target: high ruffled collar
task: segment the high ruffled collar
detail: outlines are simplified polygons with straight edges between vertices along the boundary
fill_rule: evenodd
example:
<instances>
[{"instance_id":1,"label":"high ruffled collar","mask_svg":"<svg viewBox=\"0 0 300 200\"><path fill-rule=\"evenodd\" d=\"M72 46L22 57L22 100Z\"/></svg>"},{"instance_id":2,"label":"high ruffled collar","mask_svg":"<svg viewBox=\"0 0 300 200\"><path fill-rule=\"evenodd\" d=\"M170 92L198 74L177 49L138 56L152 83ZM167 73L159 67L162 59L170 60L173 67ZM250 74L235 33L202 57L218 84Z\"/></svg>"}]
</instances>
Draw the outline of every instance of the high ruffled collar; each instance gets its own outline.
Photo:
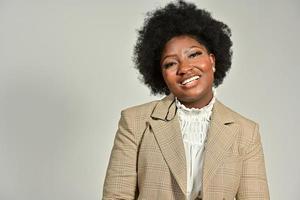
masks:
<instances>
[{"instance_id":1,"label":"high ruffled collar","mask_svg":"<svg viewBox=\"0 0 300 200\"><path fill-rule=\"evenodd\" d=\"M177 98L176 96L175 99L175 103L177 108L181 111L185 113L195 114L199 114L205 112L203 113L210 112L211 112L216 99L216 90L217 89L213 88L213 97L209 103L205 106L201 108L188 108L180 102Z\"/></svg>"}]
</instances>

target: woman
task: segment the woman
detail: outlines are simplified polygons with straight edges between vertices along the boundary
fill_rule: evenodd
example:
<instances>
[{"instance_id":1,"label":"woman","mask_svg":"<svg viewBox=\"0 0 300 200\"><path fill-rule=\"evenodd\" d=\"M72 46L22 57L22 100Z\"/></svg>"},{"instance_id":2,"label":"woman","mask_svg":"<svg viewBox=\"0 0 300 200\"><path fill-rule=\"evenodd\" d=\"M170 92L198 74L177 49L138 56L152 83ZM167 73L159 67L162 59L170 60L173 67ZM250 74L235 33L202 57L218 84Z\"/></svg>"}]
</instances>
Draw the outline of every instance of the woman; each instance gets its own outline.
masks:
<instances>
[{"instance_id":1,"label":"woman","mask_svg":"<svg viewBox=\"0 0 300 200\"><path fill-rule=\"evenodd\" d=\"M126 109L122 113L114 143L104 185L103 199L142 199L146 200L191 199L217 200L224 199L269 199L269 195L264 163L264 157L257 124L233 111L217 100L215 95L217 86L221 84L231 65L231 32L227 25L212 18L209 12L197 8L194 4L180 1L149 13L144 25L140 31L135 50L135 62L144 82L154 94L167 94L162 100L152 102Z\"/></svg>"}]
</instances>

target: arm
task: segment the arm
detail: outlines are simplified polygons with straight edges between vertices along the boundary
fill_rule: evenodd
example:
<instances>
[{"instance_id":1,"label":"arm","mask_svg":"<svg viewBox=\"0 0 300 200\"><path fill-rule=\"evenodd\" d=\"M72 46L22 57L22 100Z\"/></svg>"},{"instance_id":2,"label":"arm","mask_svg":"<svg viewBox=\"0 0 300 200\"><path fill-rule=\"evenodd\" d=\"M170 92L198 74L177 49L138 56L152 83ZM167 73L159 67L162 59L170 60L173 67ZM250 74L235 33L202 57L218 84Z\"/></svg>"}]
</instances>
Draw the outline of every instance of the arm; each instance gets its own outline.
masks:
<instances>
[{"instance_id":1,"label":"arm","mask_svg":"<svg viewBox=\"0 0 300 200\"><path fill-rule=\"evenodd\" d=\"M103 200L115 200L120 199L124 200L135 199L137 192L137 165L136 167L137 159L137 148L136 139L133 131L129 124L129 119L125 116L124 112L122 112L114 142L114 145L112 150L108 167L104 184L103 191Z\"/></svg>"},{"instance_id":2,"label":"arm","mask_svg":"<svg viewBox=\"0 0 300 200\"><path fill-rule=\"evenodd\" d=\"M242 173L240 181L240 186L236 198L238 200L270 200L269 194L265 167L263 151L262 146L258 129L258 125L255 125L254 133L253 134L252 141L243 160L243 164Z\"/></svg>"}]
</instances>

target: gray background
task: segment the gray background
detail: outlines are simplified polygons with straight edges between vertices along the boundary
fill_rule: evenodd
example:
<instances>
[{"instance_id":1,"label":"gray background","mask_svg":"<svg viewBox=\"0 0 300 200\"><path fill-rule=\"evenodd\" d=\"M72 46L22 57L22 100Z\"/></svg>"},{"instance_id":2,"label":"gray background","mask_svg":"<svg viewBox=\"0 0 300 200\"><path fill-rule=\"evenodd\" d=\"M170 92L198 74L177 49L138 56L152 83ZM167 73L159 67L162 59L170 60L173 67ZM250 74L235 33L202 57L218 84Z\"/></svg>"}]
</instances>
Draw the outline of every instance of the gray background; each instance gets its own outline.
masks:
<instances>
[{"instance_id":1,"label":"gray background","mask_svg":"<svg viewBox=\"0 0 300 200\"><path fill-rule=\"evenodd\" d=\"M129 1L55 0L48 1L34 0L21 1L13 0L0 0L0 200L7 200L93 200L100 199L104 177L121 109L162 97L150 96L148 89L139 82L132 61L132 51L136 38L136 29L141 26L146 12L167 2L158 0L146 1L133 0ZM234 54L232 68L223 85L217 89L219 99L232 108L259 123L264 149L271 196L272 200L295 199L300 198L300 189L299 132L297 126L299 122L299 67L300 3L296 0L275 1L271 0L229 0L225 1L203 0L196 4L212 12L214 17L226 23L233 29Z\"/></svg>"}]
</instances>

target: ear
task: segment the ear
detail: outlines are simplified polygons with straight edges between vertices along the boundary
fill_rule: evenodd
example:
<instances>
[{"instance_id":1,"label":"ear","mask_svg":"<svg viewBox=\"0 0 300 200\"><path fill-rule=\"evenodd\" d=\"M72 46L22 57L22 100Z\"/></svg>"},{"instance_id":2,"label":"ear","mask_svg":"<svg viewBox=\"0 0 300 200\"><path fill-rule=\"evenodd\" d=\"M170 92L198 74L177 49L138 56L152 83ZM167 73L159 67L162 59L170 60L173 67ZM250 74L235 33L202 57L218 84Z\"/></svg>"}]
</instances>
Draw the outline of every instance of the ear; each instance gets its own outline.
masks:
<instances>
[{"instance_id":1,"label":"ear","mask_svg":"<svg viewBox=\"0 0 300 200\"><path fill-rule=\"evenodd\" d=\"M215 66L215 58L214 54L209 54L209 56L211 63L213 72L215 72L216 71Z\"/></svg>"},{"instance_id":2,"label":"ear","mask_svg":"<svg viewBox=\"0 0 300 200\"><path fill-rule=\"evenodd\" d=\"M211 64L214 65L215 65L215 55L211 53L210 52L209 57L211 61Z\"/></svg>"}]
</instances>

